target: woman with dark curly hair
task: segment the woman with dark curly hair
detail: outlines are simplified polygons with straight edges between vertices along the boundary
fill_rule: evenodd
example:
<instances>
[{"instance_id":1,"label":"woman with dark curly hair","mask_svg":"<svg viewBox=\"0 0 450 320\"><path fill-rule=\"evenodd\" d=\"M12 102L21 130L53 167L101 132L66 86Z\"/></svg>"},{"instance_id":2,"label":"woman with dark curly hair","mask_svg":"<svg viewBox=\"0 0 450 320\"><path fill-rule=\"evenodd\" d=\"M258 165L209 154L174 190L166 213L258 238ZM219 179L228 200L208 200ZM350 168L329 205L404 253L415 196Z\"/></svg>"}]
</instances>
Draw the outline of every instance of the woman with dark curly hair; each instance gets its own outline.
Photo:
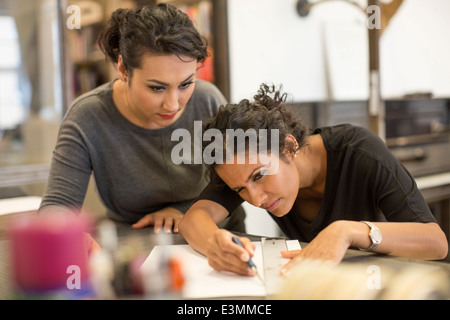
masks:
<instances>
[{"instance_id":1,"label":"woman with dark curly hair","mask_svg":"<svg viewBox=\"0 0 450 320\"><path fill-rule=\"evenodd\" d=\"M175 164L171 159L171 151L177 142L171 140L171 133L179 127L193 132L194 122L210 118L226 101L222 94L213 84L196 79L196 72L208 55L206 40L200 35L187 15L168 3L133 9L118 9L112 15L98 42L101 49L117 68L118 78L81 96L74 101L63 120L55 149L47 188L41 204L40 212L59 211L63 208L78 209L82 206L91 173L93 173L99 194L107 210L107 216L114 220L129 223L135 229L153 224L155 231L178 232L178 221L208 183L204 175L206 168L201 164ZM243 226L244 214L242 209L234 227L238 230Z\"/></svg>"},{"instance_id":2,"label":"woman with dark curly hair","mask_svg":"<svg viewBox=\"0 0 450 320\"><path fill-rule=\"evenodd\" d=\"M446 237L434 218L410 174L389 151L381 139L366 129L347 124L316 129L310 133L307 129L284 105L286 95L267 85L262 85L253 102L244 99L238 104L231 104L220 108L218 113L204 126L204 134L210 130L222 133L223 151L209 152L218 161L210 164L211 173L222 186L209 187L188 211L180 222L180 232L193 248L208 257L209 263L214 269L230 271L246 275L253 275L246 262L253 253L254 247L248 238L240 237L245 249L233 243L231 232L218 228L216 224L229 215L235 207L244 201L267 210L288 238L308 242L307 246L299 251L282 253L285 257L294 258L285 268L303 259L319 259L340 262L349 246L385 254L422 259L442 259L446 256L448 248ZM251 139L244 139L245 148L239 150L235 144L226 141L234 130L255 130L258 144L265 144L268 159L261 157L259 149L252 148ZM270 132L277 133L279 139L268 143ZM245 163L237 161L238 157L245 159Z\"/></svg>"}]
</instances>

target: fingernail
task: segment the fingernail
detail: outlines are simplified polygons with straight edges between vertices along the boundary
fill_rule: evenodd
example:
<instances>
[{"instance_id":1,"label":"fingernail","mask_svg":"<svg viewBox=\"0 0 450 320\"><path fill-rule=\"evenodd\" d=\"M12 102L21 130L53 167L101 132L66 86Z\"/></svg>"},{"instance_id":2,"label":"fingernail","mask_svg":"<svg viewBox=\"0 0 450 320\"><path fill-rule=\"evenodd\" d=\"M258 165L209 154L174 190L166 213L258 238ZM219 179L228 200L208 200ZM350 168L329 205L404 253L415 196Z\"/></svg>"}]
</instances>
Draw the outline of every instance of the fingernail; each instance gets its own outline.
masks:
<instances>
[{"instance_id":1,"label":"fingernail","mask_svg":"<svg viewBox=\"0 0 450 320\"><path fill-rule=\"evenodd\" d=\"M241 254L240 259L245 262L247 262L249 259L250 258L248 253L246 252L245 252Z\"/></svg>"},{"instance_id":2,"label":"fingernail","mask_svg":"<svg viewBox=\"0 0 450 320\"><path fill-rule=\"evenodd\" d=\"M154 229L155 233L159 233L161 228L157 227L155 228Z\"/></svg>"}]
</instances>

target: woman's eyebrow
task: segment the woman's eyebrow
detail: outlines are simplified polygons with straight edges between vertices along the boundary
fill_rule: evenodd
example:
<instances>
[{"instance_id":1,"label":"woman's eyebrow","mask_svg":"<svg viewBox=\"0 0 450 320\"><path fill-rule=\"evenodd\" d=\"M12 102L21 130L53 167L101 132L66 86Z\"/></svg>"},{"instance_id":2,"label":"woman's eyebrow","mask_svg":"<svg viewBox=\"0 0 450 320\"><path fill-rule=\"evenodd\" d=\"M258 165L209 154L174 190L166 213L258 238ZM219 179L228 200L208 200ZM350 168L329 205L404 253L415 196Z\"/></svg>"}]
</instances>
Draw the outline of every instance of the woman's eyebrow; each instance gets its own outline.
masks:
<instances>
[{"instance_id":1,"label":"woman's eyebrow","mask_svg":"<svg viewBox=\"0 0 450 320\"><path fill-rule=\"evenodd\" d=\"M169 86L169 84L155 79L147 79L146 82L153 82L163 86Z\"/></svg>"},{"instance_id":2,"label":"woman's eyebrow","mask_svg":"<svg viewBox=\"0 0 450 320\"><path fill-rule=\"evenodd\" d=\"M153 82L163 86L169 86L169 84L159 80L155 79L147 79L146 82ZM191 79L192 79L192 77L196 74L194 73L193 73L186 78L186 79L181 82L182 83L184 83Z\"/></svg>"},{"instance_id":3,"label":"woman's eyebrow","mask_svg":"<svg viewBox=\"0 0 450 320\"><path fill-rule=\"evenodd\" d=\"M195 75L195 73L193 73L190 75L183 81L180 83L184 83L192 79Z\"/></svg>"},{"instance_id":4,"label":"woman's eyebrow","mask_svg":"<svg viewBox=\"0 0 450 320\"><path fill-rule=\"evenodd\" d=\"M255 168L254 168L250 174L245 182L247 183L249 181L256 171L265 166L263 165L260 166ZM237 191L244 188L245 187L237 186L239 187L235 187L231 188L230 186L230 189L234 191Z\"/></svg>"}]
</instances>

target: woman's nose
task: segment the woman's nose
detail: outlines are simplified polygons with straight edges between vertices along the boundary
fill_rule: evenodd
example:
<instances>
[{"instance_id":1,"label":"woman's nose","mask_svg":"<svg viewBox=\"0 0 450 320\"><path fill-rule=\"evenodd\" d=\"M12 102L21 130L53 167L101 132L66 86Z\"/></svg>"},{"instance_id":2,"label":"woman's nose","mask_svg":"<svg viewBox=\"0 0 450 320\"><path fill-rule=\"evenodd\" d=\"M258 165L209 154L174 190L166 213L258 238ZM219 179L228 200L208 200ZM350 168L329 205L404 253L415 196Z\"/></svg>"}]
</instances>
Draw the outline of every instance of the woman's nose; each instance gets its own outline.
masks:
<instances>
[{"instance_id":1,"label":"woman's nose","mask_svg":"<svg viewBox=\"0 0 450 320\"><path fill-rule=\"evenodd\" d=\"M179 107L178 94L176 90L172 90L168 91L164 101L163 108L169 112L174 112L178 111Z\"/></svg>"},{"instance_id":2,"label":"woman's nose","mask_svg":"<svg viewBox=\"0 0 450 320\"><path fill-rule=\"evenodd\" d=\"M258 188L253 188L249 187L248 190L249 198L250 198L248 202L257 207L261 207L265 202L266 198L266 194L261 190Z\"/></svg>"}]
</instances>

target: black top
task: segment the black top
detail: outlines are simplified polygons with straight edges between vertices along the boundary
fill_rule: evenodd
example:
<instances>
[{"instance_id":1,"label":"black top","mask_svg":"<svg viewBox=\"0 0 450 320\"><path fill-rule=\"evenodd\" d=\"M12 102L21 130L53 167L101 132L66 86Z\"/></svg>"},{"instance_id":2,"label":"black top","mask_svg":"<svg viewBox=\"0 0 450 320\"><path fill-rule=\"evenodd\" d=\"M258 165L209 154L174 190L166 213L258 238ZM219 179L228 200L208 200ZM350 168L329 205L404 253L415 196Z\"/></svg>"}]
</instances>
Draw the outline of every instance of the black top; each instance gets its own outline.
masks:
<instances>
[{"instance_id":1,"label":"black top","mask_svg":"<svg viewBox=\"0 0 450 320\"><path fill-rule=\"evenodd\" d=\"M312 134L320 134L324 142L327 154L327 173L325 190L318 216L310 223L302 219L293 209L283 217L276 217L269 213L288 238L309 242L322 230L335 220L413 222L436 222L426 202L418 189L414 179L406 169L390 152L383 141L377 136L366 129L346 124L337 126L315 129ZM244 200L237 193L225 186L219 193L211 184L201 195L200 199L212 200L222 205L230 212Z\"/></svg>"}]
</instances>

